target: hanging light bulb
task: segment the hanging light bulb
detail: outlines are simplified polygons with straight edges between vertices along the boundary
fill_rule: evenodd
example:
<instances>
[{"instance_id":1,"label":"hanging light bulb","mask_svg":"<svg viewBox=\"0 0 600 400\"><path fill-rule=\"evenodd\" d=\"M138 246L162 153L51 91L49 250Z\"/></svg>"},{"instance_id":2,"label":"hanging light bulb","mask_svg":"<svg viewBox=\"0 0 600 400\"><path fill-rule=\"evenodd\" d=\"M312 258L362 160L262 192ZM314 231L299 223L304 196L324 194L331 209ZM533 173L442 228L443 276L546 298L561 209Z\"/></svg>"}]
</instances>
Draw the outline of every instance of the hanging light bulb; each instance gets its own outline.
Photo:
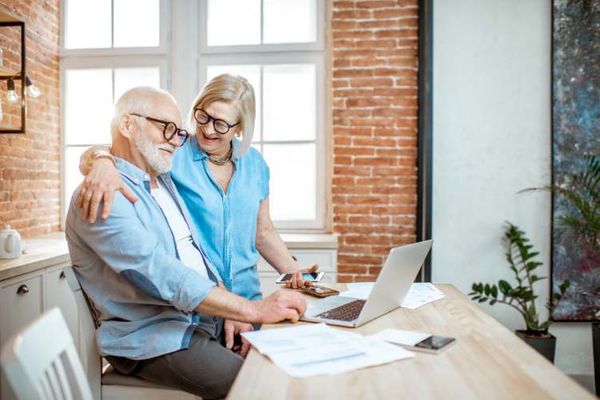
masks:
<instances>
[{"instance_id":1,"label":"hanging light bulb","mask_svg":"<svg viewBox=\"0 0 600 400\"><path fill-rule=\"evenodd\" d=\"M26 91L27 95L33 97L31 98L36 98L40 96L41 94L40 90L34 85L27 75L25 78Z\"/></svg>"},{"instance_id":2,"label":"hanging light bulb","mask_svg":"<svg viewBox=\"0 0 600 400\"><path fill-rule=\"evenodd\" d=\"M8 90L7 95L7 101L10 103L17 103L19 99L15 89L15 84L13 79L9 79L7 82L7 86Z\"/></svg>"}]
</instances>

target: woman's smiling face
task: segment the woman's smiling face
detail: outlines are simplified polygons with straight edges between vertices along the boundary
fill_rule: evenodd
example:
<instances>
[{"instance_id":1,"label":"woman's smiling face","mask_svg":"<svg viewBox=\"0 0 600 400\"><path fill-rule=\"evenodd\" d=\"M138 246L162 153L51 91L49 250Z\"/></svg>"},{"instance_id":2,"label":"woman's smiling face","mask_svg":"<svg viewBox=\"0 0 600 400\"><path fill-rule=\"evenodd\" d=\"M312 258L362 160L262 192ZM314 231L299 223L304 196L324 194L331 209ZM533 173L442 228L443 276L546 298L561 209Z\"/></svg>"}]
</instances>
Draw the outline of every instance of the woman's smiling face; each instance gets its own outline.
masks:
<instances>
[{"instance_id":1,"label":"woman's smiling face","mask_svg":"<svg viewBox=\"0 0 600 400\"><path fill-rule=\"evenodd\" d=\"M196 136L199 147L208 154L220 156L226 154L229 150L234 136L240 129L237 118L237 113L234 107L227 103L220 101L216 101L208 105L202 109L210 118L209 122L203 125L196 122ZM229 126L236 125L229 129L227 133L221 134L214 129L214 119L219 119L225 121Z\"/></svg>"}]
</instances>

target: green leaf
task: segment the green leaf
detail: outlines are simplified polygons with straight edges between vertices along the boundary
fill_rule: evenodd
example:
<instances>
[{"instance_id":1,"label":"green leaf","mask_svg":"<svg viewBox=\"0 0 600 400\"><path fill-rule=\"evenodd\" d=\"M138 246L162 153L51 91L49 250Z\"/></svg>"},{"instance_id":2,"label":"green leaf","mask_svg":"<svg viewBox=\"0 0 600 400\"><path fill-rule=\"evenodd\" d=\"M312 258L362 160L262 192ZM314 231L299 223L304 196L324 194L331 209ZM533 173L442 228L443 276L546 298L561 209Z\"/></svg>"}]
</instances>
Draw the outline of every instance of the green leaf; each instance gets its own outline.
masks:
<instances>
[{"instance_id":1,"label":"green leaf","mask_svg":"<svg viewBox=\"0 0 600 400\"><path fill-rule=\"evenodd\" d=\"M569 280L565 280L559 287L561 294L564 294L569 287L570 287L571 283Z\"/></svg>"},{"instance_id":2,"label":"green leaf","mask_svg":"<svg viewBox=\"0 0 600 400\"><path fill-rule=\"evenodd\" d=\"M532 284L538 281L546 279L546 277L540 277L536 275L532 275L530 279L531 279Z\"/></svg>"},{"instance_id":3,"label":"green leaf","mask_svg":"<svg viewBox=\"0 0 600 400\"><path fill-rule=\"evenodd\" d=\"M498 282L498 286L500 290L500 292L506 295L512 290L512 288L510 284L505 280L501 280Z\"/></svg>"},{"instance_id":4,"label":"green leaf","mask_svg":"<svg viewBox=\"0 0 600 400\"><path fill-rule=\"evenodd\" d=\"M490 290L492 297L497 298L498 294L498 289L496 285L492 285Z\"/></svg>"},{"instance_id":5,"label":"green leaf","mask_svg":"<svg viewBox=\"0 0 600 400\"><path fill-rule=\"evenodd\" d=\"M546 321L540 325L540 330L541 330L546 333L547 333L548 330L550 325L551 325L551 321L549 320Z\"/></svg>"},{"instance_id":6,"label":"green leaf","mask_svg":"<svg viewBox=\"0 0 600 400\"><path fill-rule=\"evenodd\" d=\"M529 250L534 246L529 245L528 246L524 246L524 247L526 251L523 258L523 261L527 261L539 255L539 252L533 252L529 253Z\"/></svg>"},{"instance_id":7,"label":"green leaf","mask_svg":"<svg viewBox=\"0 0 600 400\"><path fill-rule=\"evenodd\" d=\"M559 293L554 293L552 297L553 297L553 298L557 303L562 297L563 296Z\"/></svg>"},{"instance_id":8,"label":"green leaf","mask_svg":"<svg viewBox=\"0 0 600 400\"><path fill-rule=\"evenodd\" d=\"M539 266L543 265L543 263L534 261L532 261L528 263L527 262L526 267L527 271L530 272L534 270Z\"/></svg>"}]
</instances>

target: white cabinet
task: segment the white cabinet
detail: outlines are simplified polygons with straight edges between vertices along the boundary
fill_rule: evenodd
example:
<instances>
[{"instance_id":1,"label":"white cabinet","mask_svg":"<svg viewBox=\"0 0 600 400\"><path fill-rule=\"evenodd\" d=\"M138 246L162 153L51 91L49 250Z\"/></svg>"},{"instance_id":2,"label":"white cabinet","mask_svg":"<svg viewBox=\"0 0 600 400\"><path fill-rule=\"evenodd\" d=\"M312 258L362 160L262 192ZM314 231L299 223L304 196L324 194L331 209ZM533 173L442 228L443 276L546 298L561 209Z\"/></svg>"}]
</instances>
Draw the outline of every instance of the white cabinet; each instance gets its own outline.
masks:
<instances>
[{"instance_id":1,"label":"white cabinet","mask_svg":"<svg viewBox=\"0 0 600 400\"><path fill-rule=\"evenodd\" d=\"M45 288L46 310L56 307L60 309L63 315L77 346L79 334L78 310L73 293L68 285L62 265L61 267L47 268L46 273Z\"/></svg>"},{"instance_id":2,"label":"white cabinet","mask_svg":"<svg viewBox=\"0 0 600 400\"><path fill-rule=\"evenodd\" d=\"M63 273L64 264L47 267L31 273L18 276L0 282L0 349L4 344L6 340L48 310L57 306L61 311L73 336L76 347L79 343L79 332L78 311L74 296L68 285ZM0 380L0 400L10 400L15 398L11 392L3 374Z\"/></svg>"},{"instance_id":3,"label":"white cabinet","mask_svg":"<svg viewBox=\"0 0 600 400\"><path fill-rule=\"evenodd\" d=\"M42 294L43 278L43 273L40 271L35 273L20 276L6 281L0 282L0 348L7 340L7 339L38 317L43 313L43 298ZM7 400L15 398L6 381L3 373L0 382L0 398Z\"/></svg>"}]
</instances>

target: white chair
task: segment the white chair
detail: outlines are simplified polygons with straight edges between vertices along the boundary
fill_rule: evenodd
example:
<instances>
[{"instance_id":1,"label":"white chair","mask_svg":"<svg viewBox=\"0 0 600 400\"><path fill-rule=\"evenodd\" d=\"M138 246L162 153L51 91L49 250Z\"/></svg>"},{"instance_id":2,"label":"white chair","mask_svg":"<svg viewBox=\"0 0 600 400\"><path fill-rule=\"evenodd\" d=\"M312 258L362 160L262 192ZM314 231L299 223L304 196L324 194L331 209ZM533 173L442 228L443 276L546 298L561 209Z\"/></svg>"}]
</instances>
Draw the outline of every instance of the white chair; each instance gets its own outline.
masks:
<instances>
[{"instance_id":1,"label":"white chair","mask_svg":"<svg viewBox=\"0 0 600 400\"><path fill-rule=\"evenodd\" d=\"M72 337L61 313L58 308L53 308L12 338L6 343L1 355L2 366L10 385L18 399L27 400L35 399L46 400L72 400L92 400L92 394L74 345Z\"/></svg>"},{"instance_id":2,"label":"white chair","mask_svg":"<svg viewBox=\"0 0 600 400\"><path fill-rule=\"evenodd\" d=\"M160 400L164 399L175 400L199 400L200 398L189 393L156 384L131 376L121 374L115 371L112 367L102 368L102 359L96 347L95 332L96 328L92 313L92 309L72 267L66 267L64 270L69 286L73 292L78 307L81 357L82 363L87 374L87 378L95 400L120 400L124 399L131 400Z\"/></svg>"}]
</instances>

